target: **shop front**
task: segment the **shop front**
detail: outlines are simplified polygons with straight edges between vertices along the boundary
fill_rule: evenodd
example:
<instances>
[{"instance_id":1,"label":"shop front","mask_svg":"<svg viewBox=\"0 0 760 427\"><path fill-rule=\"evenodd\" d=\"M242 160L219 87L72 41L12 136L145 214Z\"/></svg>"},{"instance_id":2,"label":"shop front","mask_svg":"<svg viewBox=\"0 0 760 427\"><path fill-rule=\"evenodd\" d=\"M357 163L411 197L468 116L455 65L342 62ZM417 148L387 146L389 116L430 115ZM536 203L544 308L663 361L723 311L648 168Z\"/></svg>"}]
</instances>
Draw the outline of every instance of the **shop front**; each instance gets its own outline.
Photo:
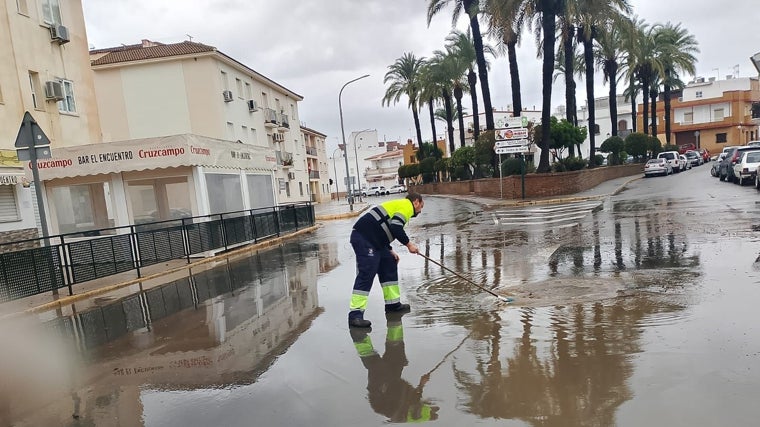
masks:
<instances>
[{"instance_id":1,"label":"shop front","mask_svg":"<svg viewBox=\"0 0 760 427\"><path fill-rule=\"evenodd\" d=\"M82 233L91 230L272 206L276 204L273 172L276 168L276 154L270 149L188 134L60 148L53 148L53 158L36 161L45 194L46 211L51 234ZM31 164L24 165L27 179L31 180Z\"/></svg>"}]
</instances>

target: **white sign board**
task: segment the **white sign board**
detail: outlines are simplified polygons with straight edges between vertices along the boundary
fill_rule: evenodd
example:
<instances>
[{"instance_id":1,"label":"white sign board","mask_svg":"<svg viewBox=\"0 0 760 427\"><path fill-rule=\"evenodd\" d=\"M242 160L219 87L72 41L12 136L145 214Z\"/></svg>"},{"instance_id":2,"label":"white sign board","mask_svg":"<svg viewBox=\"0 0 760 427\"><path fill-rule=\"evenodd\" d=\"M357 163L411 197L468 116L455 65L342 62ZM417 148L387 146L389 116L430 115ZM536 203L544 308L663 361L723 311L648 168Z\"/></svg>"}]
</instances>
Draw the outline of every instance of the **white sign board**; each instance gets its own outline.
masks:
<instances>
[{"instance_id":1,"label":"white sign board","mask_svg":"<svg viewBox=\"0 0 760 427\"><path fill-rule=\"evenodd\" d=\"M526 139L520 139L516 140L512 140L496 141L494 145L495 148L503 147L518 146L527 146L530 142Z\"/></svg>"},{"instance_id":2,"label":"white sign board","mask_svg":"<svg viewBox=\"0 0 760 427\"><path fill-rule=\"evenodd\" d=\"M510 128L506 129L496 129L495 134L495 140L497 141L521 139L525 139L528 138L528 130L525 128Z\"/></svg>"},{"instance_id":3,"label":"white sign board","mask_svg":"<svg viewBox=\"0 0 760 427\"><path fill-rule=\"evenodd\" d=\"M528 151L528 146L526 145L522 145L520 146L500 147L495 149L496 154L508 154L523 153L527 153Z\"/></svg>"},{"instance_id":4,"label":"white sign board","mask_svg":"<svg viewBox=\"0 0 760 427\"><path fill-rule=\"evenodd\" d=\"M520 117L508 117L505 119L501 119L497 121L496 126L499 128L514 128L527 127L528 123L528 118L524 116Z\"/></svg>"}]
</instances>

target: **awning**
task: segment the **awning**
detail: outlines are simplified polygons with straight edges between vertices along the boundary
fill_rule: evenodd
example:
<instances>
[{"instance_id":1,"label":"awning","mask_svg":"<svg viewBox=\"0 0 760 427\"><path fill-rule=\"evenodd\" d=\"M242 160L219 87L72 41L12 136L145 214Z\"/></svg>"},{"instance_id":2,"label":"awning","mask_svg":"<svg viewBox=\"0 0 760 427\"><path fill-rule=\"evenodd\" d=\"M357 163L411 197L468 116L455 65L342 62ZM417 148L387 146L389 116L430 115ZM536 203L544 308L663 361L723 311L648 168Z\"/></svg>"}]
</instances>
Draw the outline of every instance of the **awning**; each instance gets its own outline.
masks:
<instances>
[{"instance_id":1,"label":"awning","mask_svg":"<svg viewBox=\"0 0 760 427\"><path fill-rule=\"evenodd\" d=\"M15 185L19 183L23 183L25 176L23 170L19 168L18 172L12 172L0 171L0 185Z\"/></svg>"},{"instance_id":2,"label":"awning","mask_svg":"<svg viewBox=\"0 0 760 427\"><path fill-rule=\"evenodd\" d=\"M276 168L277 162L274 151L266 148L189 134L177 135L57 148L52 148L52 158L37 160L40 179L44 181L55 179L83 176L188 166L201 166L221 168L255 170L270 172ZM24 168L27 178L31 179L31 163L26 161Z\"/></svg>"}]
</instances>

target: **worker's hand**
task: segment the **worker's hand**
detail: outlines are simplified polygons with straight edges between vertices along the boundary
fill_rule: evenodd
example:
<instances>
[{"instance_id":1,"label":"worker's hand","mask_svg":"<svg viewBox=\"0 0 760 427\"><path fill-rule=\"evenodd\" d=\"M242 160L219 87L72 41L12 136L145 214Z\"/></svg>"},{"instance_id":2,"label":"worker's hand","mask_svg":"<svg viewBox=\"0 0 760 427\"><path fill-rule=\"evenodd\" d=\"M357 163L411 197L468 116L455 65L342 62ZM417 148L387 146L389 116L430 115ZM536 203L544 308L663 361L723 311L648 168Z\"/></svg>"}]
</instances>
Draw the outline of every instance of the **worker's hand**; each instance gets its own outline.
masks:
<instances>
[{"instance_id":1,"label":"worker's hand","mask_svg":"<svg viewBox=\"0 0 760 427\"><path fill-rule=\"evenodd\" d=\"M406 245L410 253L415 254L416 254L419 252L418 248L414 243L410 242Z\"/></svg>"},{"instance_id":2,"label":"worker's hand","mask_svg":"<svg viewBox=\"0 0 760 427\"><path fill-rule=\"evenodd\" d=\"M397 263L400 261L400 257L399 256L395 251L391 250L391 254L394 258Z\"/></svg>"}]
</instances>

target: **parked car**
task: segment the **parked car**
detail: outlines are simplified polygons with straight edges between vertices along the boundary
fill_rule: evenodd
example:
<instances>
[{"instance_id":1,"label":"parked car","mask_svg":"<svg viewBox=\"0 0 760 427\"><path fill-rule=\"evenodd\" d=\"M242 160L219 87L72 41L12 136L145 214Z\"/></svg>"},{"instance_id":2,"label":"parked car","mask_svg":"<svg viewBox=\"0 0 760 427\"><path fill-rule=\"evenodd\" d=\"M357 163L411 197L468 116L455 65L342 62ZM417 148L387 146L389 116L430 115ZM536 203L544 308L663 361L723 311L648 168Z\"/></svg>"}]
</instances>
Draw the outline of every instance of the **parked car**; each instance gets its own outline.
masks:
<instances>
[{"instance_id":1,"label":"parked car","mask_svg":"<svg viewBox=\"0 0 760 427\"><path fill-rule=\"evenodd\" d=\"M708 162L712 160L709 150L703 148L698 150L699 154L702 156L704 163Z\"/></svg>"},{"instance_id":2,"label":"parked car","mask_svg":"<svg viewBox=\"0 0 760 427\"><path fill-rule=\"evenodd\" d=\"M683 155L679 155L679 157L681 161L681 165L682 171L693 168L691 163L687 158L686 156L682 154Z\"/></svg>"},{"instance_id":3,"label":"parked car","mask_svg":"<svg viewBox=\"0 0 760 427\"><path fill-rule=\"evenodd\" d=\"M663 158L667 160L670 164L674 172L681 172L682 168L681 160L677 151L666 151L658 154L657 158Z\"/></svg>"},{"instance_id":4,"label":"parked car","mask_svg":"<svg viewBox=\"0 0 760 427\"><path fill-rule=\"evenodd\" d=\"M648 160L644 167L644 173L645 177L648 177L656 175L662 175L666 176L673 173L673 169L667 159L661 158L657 158Z\"/></svg>"},{"instance_id":5,"label":"parked car","mask_svg":"<svg viewBox=\"0 0 760 427\"><path fill-rule=\"evenodd\" d=\"M397 184L392 186L387 190L391 194L403 193L407 191L406 187L401 184Z\"/></svg>"},{"instance_id":6,"label":"parked car","mask_svg":"<svg viewBox=\"0 0 760 427\"><path fill-rule=\"evenodd\" d=\"M744 185L747 182L751 183L755 181L758 166L760 166L760 146L756 146L756 151L747 151L740 154L740 158L734 166L734 182L740 185Z\"/></svg>"},{"instance_id":7,"label":"parked car","mask_svg":"<svg viewBox=\"0 0 760 427\"><path fill-rule=\"evenodd\" d=\"M713 177L718 177L719 173L719 171L720 161L718 160L712 162L711 170L710 172Z\"/></svg>"},{"instance_id":8,"label":"parked car","mask_svg":"<svg viewBox=\"0 0 760 427\"><path fill-rule=\"evenodd\" d=\"M685 154L687 151L696 150L696 145L692 143L685 143L687 144L682 144L678 146L678 150L679 154Z\"/></svg>"},{"instance_id":9,"label":"parked car","mask_svg":"<svg viewBox=\"0 0 760 427\"><path fill-rule=\"evenodd\" d=\"M753 146L760 147L760 140L753 140L755 141L750 141L745 145L748 146Z\"/></svg>"},{"instance_id":10,"label":"parked car","mask_svg":"<svg viewBox=\"0 0 760 427\"><path fill-rule=\"evenodd\" d=\"M362 192L362 196L366 197L367 196L376 196L385 195L389 194L388 190L383 186L372 186Z\"/></svg>"},{"instance_id":11,"label":"parked car","mask_svg":"<svg viewBox=\"0 0 760 427\"><path fill-rule=\"evenodd\" d=\"M734 174L734 166L739 160L741 154L748 151L760 151L760 148L752 146L737 146L733 147L728 147L724 158L720 163L718 174L720 181L729 181L733 182L736 178Z\"/></svg>"},{"instance_id":12,"label":"parked car","mask_svg":"<svg viewBox=\"0 0 760 427\"><path fill-rule=\"evenodd\" d=\"M694 166L698 166L702 165L704 161L702 156L696 151L687 151L684 155L693 167Z\"/></svg>"}]
</instances>

